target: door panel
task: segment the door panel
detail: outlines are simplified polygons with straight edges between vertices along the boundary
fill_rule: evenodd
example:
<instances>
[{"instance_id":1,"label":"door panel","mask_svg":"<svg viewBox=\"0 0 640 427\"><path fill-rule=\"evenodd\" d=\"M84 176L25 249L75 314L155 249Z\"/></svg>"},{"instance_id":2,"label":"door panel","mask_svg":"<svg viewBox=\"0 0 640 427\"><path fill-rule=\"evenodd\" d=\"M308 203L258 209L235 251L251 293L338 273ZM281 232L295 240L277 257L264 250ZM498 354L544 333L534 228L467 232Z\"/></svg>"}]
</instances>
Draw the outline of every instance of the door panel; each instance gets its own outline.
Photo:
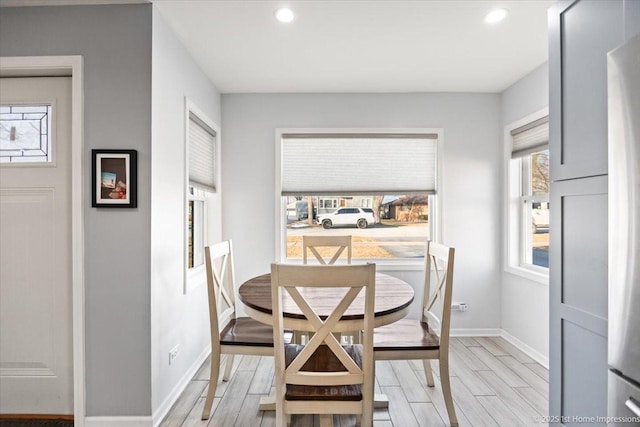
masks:
<instances>
[{"instance_id":1,"label":"door panel","mask_svg":"<svg viewBox=\"0 0 640 427\"><path fill-rule=\"evenodd\" d=\"M607 174L607 84L606 53L623 42L624 18L623 0L580 0L573 2L561 2L556 5L556 12L550 22L550 139L556 143L551 143L551 169L552 181Z\"/></svg>"},{"instance_id":2,"label":"door panel","mask_svg":"<svg viewBox=\"0 0 640 427\"><path fill-rule=\"evenodd\" d=\"M562 197L563 262L562 267L562 303L605 319L607 318L607 259L606 248L601 247L607 240L607 227L601 224L607 224L608 213L607 192L591 194L567 194Z\"/></svg>"},{"instance_id":3,"label":"door panel","mask_svg":"<svg viewBox=\"0 0 640 427\"><path fill-rule=\"evenodd\" d=\"M71 249L71 215L70 108L71 79L66 77L47 78L0 78L0 104L5 105L51 104L52 109L49 133L51 142L52 163L0 163L0 315L0 413L53 414L73 414L72 306ZM12 138L20 139L20 131L11 131Z\"/></svg>"},{"instance_id":4,"label":"door panel","mask_svg":"<svg viewBox=\"0 0 640 427\"><path fill-rule=\"evenodd\" d=\"M565 426L576 426L585 425L585 420L597 419L606 417L607 411L607 337L567 320L562 320L562 327L562 413ZM605 426L606 422L589 422L589 426Z\"/></svg>"}]
</instances>

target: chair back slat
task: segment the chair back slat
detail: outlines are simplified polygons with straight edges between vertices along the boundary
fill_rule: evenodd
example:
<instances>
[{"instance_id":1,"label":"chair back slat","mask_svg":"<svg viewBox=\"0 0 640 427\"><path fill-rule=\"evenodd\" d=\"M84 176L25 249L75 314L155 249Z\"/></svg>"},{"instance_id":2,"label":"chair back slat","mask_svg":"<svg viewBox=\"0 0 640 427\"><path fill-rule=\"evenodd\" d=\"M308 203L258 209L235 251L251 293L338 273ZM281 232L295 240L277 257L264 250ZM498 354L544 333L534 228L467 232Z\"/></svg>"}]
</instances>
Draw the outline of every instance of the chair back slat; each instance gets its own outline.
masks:
<instances>
[{"instance_id":1,"label":"chair back slat","mask_svg":"<svg viewBox=\"0 0 640 427\"><path fill-rule=\"evenodd\" d=\"M455 248L450 248L438 243L429 241L425 255L425 281L423 297L423 320L431 325L436 321L440 325L438 327L441 345L441 349L448 349L448 345L450 330L454 258ZM438 307L441 312L435 313L436 302L440 303Z\"/></svg>"},{"instance_id":2,"label":"chair back slat","mask_svg":"<svg viewBox=\"0 0 640 427\"><path fill-rule=\"evenodd\" d=\"M351 264L352 258L352 236L303 236L303 264L308 264L308 252L311 252L317 261L322 265L334 265L346 249L347 253L347 264Z\"/></svg>"},{"instance_id":3,"label":"chair back slat","mask_svg":"<svg viewBox=\"0 0 640 427\"><path fill-rule=\"evenodd\" d=\"M302 351L286 369L287 373L295 372L299 371L319 346L324 343L330 347L334 354L342 363L347 370L352 373L359 373L361 370L341 346L339 342L331 332L338 323L341 317L355 299L361 289L360 287L351 288L346 294L328 318L324 322L320 319L297 289L293 287L286 287L286 289L303 313L315 329L315 333Z\"/></svg>"},{"instance_id":4,"label":"chair back slat","mask_svg":"<svg viewBox=\"0 0 640 427\"><path fill-rule=\"evenodd\" d=\"M231 240L205 247L205 262L207 281L212 341L219 341L219 333L230 321L236 317L235 298L235 281L233 264L232 247Z\"/></svg>"}]
</instances>

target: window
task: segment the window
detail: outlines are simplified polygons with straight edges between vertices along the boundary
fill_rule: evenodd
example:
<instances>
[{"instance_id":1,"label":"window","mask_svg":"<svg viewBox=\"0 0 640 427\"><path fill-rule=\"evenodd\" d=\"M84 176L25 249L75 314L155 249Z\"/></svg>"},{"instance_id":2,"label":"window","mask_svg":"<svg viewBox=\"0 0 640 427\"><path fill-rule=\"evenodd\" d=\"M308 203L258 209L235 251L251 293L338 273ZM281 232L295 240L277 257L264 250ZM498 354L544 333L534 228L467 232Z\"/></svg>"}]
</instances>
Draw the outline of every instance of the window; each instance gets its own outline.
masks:
<instances>
[{"instance_id":1,"label":"window","mask_svg":"<svg viewBox=\"0 0 640 427\"><path fill-rule=\"evenodd\" d=\"M415 265L418 269L423 263L425 240L435 238L437 210L437 173L438 145L442 139L440 130L428 130L387 133L365 132L344 133L318 132L313 130L289 132L280 129L277 157L280 161L278 181L278 256L281 261L294 262L302 259L301 241L303 235L352 235L353 258L371 260L390 268L394 265ZM302 205L305 215L297 215L291 207ZM306 208L311 203L312 210ZM313 216L305 214L313 211Z\"/></svg>"},{"instance_id":2,"label":"window","mask_svg":"<svg viewBox=\"0 0 640 427\"><path fill-rule=\"evenodd\" d=\"M338 200L336 199L321 199L318 201L318 205L320 209L336 209L338 206Z\"/></svg>"},{"instance_id":3,"label":"window","mask_svg":"<svg viewBox=\"0 0 640 427\"><path fill-rule=\"evenodd\" d=\"M51 123L52 109L51 105L2 105L0 109L0 163L20 163L29 162L48 163L53 162L52 153Z\"/></svg>"},{"instance_id":4,"label":"window","mask_svg":"<svg viewBox=\"0 0 640 427\"><path fill-rule=\"evenodd\" d=\"M188 207L187 245L187 259L188 269L192 269L200 266L204 264L204 257L205 215L205 192L193 186L189 186Z\"/></svg>"},{"instance_id":5,"label":"window","mask_svg":"<svg viewBox=\"0 0 640 427\"><path fill-rule=\"evenodd\" d=\"M549 149L535 152L521 158L522 176L522 193L521 197L522 215L522 239L523 245L521 257L521 265L530 265L548 268L549 262Z\"/></svg>"},{"instance_id":6,"label":"window","mask_svg":"<svg viewBox=\"0 0 640 427\"><path fill-rule=\"evenodd\" d=\"M209 243L211 208L211 199L216 190L216 182L217 172L216 167L217 133L214 125L200 113L195 112L195 107L188 105L186 141L186 163L187 167L186 182L186 238L185 263L186 267L185 282L185 292L191 287L206 281L204 265L204 247Z\"/></svg>"},{"instance_id":7,"label":"window","mask_svg":"<svg viewBox=\"0 0 640 427\"><path fill-rule=\"evenodd\" d=\"M548 281L550 217L549 190L550 186L549 173L548 117L545 116L509 131L510 140L509 177L509 195L510 199L508 213L508 268L517 273L534 274L533 278Z\"/></svg>"}]
</instances>

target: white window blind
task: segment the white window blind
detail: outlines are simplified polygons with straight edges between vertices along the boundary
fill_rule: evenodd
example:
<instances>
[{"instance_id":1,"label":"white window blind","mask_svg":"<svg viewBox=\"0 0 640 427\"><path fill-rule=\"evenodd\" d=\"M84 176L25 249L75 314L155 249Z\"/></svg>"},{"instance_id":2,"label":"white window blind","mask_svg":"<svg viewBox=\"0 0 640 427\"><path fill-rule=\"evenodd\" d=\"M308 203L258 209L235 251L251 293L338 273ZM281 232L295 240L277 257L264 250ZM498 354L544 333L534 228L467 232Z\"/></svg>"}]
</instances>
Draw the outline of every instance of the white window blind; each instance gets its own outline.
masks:
<instances>
[{"instance_id":1,"label":"white window blind","mask_svg":"<svg viewBox=\"0 0 640 427\"><path fill-rule=\"evenodd\" d=\"M215 191L216 184L215 179L216 174L215 167L215 143L216 141L215 132L205 125L194 115L190 113L189 120L189 184L210 191Z\"/></svg>"},{"instance_id":2,"label":"white window blind","mask_svg":"<svg viewBox=\"0 0 640 427\"><path fill-rule=\"evenodd\" d=\"M512 158L522 157L531 153L548 149L549 139L548 117L545 117L511 131L512 141Z\"/></svg>"},{"instance_id":3,"label":"white window blind","mask_svg":"<svg viewBox=\"0 0 640 427\"><path fill-rule=\"evenodd\" d=\"M437 135L433 134L321 135L293 134L282 136L282 171L281 192L282 196L291 195L401 194L436 192L436 159Z\"/></svg>"}]
</instances>

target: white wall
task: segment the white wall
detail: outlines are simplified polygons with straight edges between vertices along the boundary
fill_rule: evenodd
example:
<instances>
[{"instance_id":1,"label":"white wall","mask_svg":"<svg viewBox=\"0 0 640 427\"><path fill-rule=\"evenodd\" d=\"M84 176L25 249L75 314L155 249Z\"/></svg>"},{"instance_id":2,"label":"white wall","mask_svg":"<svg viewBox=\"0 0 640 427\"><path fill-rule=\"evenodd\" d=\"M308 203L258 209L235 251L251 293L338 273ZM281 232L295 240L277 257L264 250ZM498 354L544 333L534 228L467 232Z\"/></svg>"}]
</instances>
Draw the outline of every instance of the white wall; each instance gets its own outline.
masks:
<instances>
[{"instance_id":1,"label":"white wall","mask_svg":"<svg viewBox=\"0 0 640 427\"><path fill-rule=\"evenodd\" d=\"M280 127L291 128L444 128L444 222L443 242L456 248L456 262L454 286L454 299L469 303L468 312L453 314L453 329L500 328L500 293L501 270L500 266L501 236L500 211L502 192L501 161L500 94L249 94L222 96L224 136L222 173L225 186L223 213L223 236L234 240L236 275L238 283L268 271L270 263L275 260L275 129ZM417 287L421 286L422 271L390 271Z\"/></svg>"},{"instance_id":2,"label":"white wall","mask_svg":"<svg viewBox=\"0 0 640 427\"><path fill-rule=\"evenodd\" d=\"M185 184L185 95L212 120L219 125L221 120L220 95L169 28L155 6L153 12L152 100L151 217L151 369L152 411L155 421L164 414L186 380L190 379L210 344L207 293L204 285L183 293L184 270ZM220 192L213 197L212 234L214 242L221 239ZM169 351L179 344L179 356L169 366Z\"/></svg>"},{"instance_id":3,"label":"white wall","mask_svg":"<svg viewBox=\"0 0 640 427\"><path fill-rule=\"evenodd\" d=\"M549 351L549 286L510 273L502 270L502 329L509 335L532 349L544 358L548 359ZM548 106L549 85L548 80L548 64L544 63L503 92L501 97L502 113L502 128L544 108ZM503 194L502 205L507 196ZM501 165L502 169L507 165Z\"/></svg>"}]
</instances>

